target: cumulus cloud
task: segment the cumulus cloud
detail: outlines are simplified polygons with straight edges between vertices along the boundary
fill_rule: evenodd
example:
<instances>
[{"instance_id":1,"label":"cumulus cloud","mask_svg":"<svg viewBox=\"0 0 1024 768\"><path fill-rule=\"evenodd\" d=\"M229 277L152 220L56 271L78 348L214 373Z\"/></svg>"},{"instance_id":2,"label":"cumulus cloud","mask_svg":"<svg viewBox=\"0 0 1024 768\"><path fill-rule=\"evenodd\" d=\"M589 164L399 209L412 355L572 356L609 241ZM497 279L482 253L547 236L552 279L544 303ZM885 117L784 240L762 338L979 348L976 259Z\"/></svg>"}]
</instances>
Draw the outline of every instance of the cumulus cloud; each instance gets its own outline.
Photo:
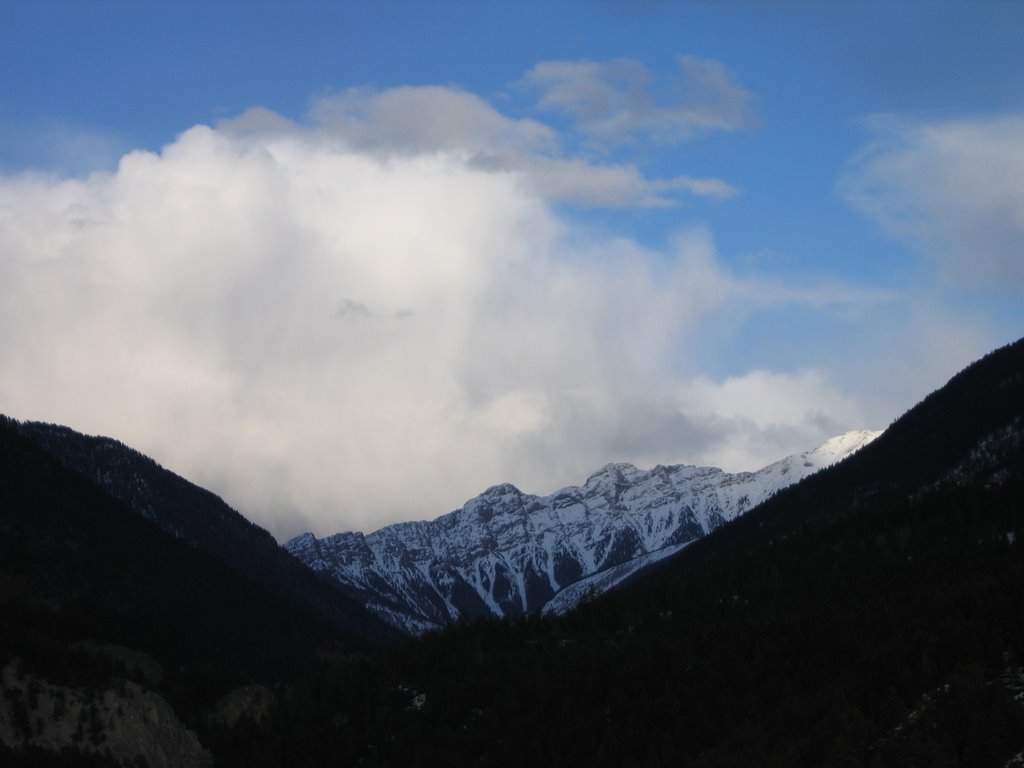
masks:
<instances>
[{"instance_id":1,"label":"cumulus cloud","mask_svg":"<svg viewBox=\"0 0 1024 768\"><path fill-rule=\"evenodd\" d=\"M940 262L949 277L982 285L995 285L1019 291L1024 288L1024 261L1021 257L1024 229L1024 117L1017 115L994 117L911 122L891 117L875 118L870 124L876 139L851 161L839 184L840 190L854 206L876 219L891 235L910 242Z\"/></svg>"},{"instance_id":2,"label":"cumulus cloud","mask_svg":"<svg viewBox=\"0 0 1024 768\"><path fill-rule=\"evenodd\" d=\"M552 140L542 128L505 119L476 97L431 90L410 95L464 109L467 126L419 128L405 117L404 90L396 94L346 92L337 113L300 124L261 109L216 127L195 126L158 153L135 151L122 157L116 171L67 180L31 174L0 178L0 408L16 417L44 419L118 437L195 481L212 488L280 537L311 529L321 534L443 513L495 482L510 481L540 493L581 479L606 461L666 462L713 457L754 461L759 434L765 462L823 439L850 413L822 380L759 373L775 394L765 407L776 415L762 425L706 383L681 384L680 357L702 328L727 313L753 312L762 306L811 300L738 278L721 266L707 232L684 232L667 250L654 252L624 238L595 245L551 204L561 196L528 170L496 170L479 161L484 151L530 156ZM746 447L730 452L720 422ZM832 414L835 422L815 422L816 409ZM798 398L806 407L787 411L787 397ZM392 133L375 132L393 119Z\"/></svg>"},{"instance_id":3,"label":"cumulus cloud","mask_svg":"<svg viewBox=\"0 0 1024 768\"><path fill-rule=\"evenodd\" d=\"M741 86L722 64L713 60L683 54L677 58L677 72L661 84L641 62L625 58L608 61L549 61L538 64L525 75L520 85L539 92L539 106L561 112L572 118L579 129L595 142L614 145L638 138L665 143L676 143L710 131L735 130L752 125L752 94Z\"/></svg>"}]
</instances>

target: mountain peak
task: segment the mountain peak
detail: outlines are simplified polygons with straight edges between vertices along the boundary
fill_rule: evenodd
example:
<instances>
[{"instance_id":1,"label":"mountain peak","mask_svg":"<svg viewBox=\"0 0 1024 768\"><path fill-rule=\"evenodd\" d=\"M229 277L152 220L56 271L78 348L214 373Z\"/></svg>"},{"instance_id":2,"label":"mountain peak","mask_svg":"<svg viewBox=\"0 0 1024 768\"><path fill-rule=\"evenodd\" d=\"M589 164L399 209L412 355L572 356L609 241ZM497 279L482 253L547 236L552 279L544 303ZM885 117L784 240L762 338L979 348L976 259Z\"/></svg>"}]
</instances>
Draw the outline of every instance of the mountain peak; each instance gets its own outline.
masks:
<instances>
[{"instance_id":1,"label":"mountain peak","mask_svg":"<svg viewBox=\"0 0 1024 768\"><path fill-rule=\"evenodd\" d=\"M882 434L882 430L853 430L831 438L813 450L800 454L802 458L814 459L819 466L825 466L841 459L865 446Z\"/></svg>"},{"instance_id":2,"label":"mountain peak","mask_svg":"<svg viewBox=\"0 0 1024 768\"><path fill-rule=\"evenodd\" d=\"M506 496L521 496L522 492L514 485L510 483L501 483L492 486L485 490L480 496L490 498L498 498Z\"/></svg>"},{"instance_id":3,"label":"mountain peak","mask_svg":"<svg viewBox=\"0 0 1024 768\"><path fill-rule=\"evenodd\" d=\"M597 483L611 479L618 481L635 477L639 474L645 473L633 465L625 462L614 462L606 464L587 478L582 487L587 487Z\"/></svg>"}]
</instances>

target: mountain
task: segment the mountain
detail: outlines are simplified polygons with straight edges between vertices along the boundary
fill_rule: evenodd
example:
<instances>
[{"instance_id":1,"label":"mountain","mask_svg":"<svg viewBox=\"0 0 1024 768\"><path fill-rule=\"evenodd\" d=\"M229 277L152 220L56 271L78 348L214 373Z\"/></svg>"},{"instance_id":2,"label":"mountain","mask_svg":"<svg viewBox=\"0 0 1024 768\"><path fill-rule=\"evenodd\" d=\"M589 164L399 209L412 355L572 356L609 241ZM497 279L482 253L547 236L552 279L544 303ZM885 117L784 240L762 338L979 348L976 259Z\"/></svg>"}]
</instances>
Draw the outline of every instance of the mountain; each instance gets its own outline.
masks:
<instances>
[{"instance_id":1,"label":"mountain","mask_svg":"<svg viewBox=\"0 0 1024 768\"><path fill-rule=\"evenodd\" d=\"M245 518L214 494L165 469L150 458L112 438L84 435L63 426L34 422L10 422L10 426L35 443L66 467L93 481L108 494L170 535L214 557L257 586L346 633L374 642L394 642L398 637L394 631L289 556L268 532Z\"/></svg>"},{"instance_id":2,"label":"mountain","mask_svg":"<svg viewBox=\"0 0 1024 768\"><path fill-rule=\"evenodd\" d=\"M376 765L487 765L686 766L712 768L742 765L843 768L1015 768L1024 760L1024 340L985 356L894 422L881 436L848 459L805 479L648 569L644 574L563 616L527 616L515 621L479 621L428 634L375 666L318 680L317 695L328 716L304 718L295 743L316 743L319 756L344 750L353 762ZM368 694L354 705L344 698L353 687Z\"/></svg>"},{"instance_id":3,"label":"mountain","mask_svg":"<svg viewBox=\"0 0 1024 768\"><path fill-rule=\"evenodd\" d=\"M691 547L671 565L677 570L697 569L716 559L733 557L742 552L791 535L794 530L812 523L823 524L834 519L866 514L895 505L969 493L979 496L1018 484L1024 465L1024 339L986 355L897 419L880 438L827 472L802 480L729 527Z\"/></svg>"},{"instance_id":4,"label":"mountain","mask_svg":"<svg viewBox=\"0 0 1024 768\"><path fill-rule=\"evenodd\" d=\"M583 485L564 488L548 496L526 495L510 484L494 486L456 510L432 521L394 524L370 534L342 533L319 539L308 532L286 543L285 548L310 568L337 581L346 592L393 625L413 634L469 619L518 616L542 610L559 614L629 578L635 571L679 551L683 547L751 509L782 488L840 460L871 442L879 433L860 430L834 438L815 449L783 459L756 472L730 474L718 469L679 465L640 470L628 464L609 464L589 477Z\"/></svg>"}]
</instances>

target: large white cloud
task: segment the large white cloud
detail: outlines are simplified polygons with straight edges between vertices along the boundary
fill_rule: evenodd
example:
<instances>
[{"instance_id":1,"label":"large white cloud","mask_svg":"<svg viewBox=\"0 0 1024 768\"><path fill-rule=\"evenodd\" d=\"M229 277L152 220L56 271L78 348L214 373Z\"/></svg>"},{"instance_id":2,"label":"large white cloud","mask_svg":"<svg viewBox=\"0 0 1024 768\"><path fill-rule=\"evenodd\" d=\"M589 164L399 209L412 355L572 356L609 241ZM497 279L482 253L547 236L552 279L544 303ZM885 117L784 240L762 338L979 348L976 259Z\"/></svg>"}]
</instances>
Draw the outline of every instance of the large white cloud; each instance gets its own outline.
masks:
<instances>
[{"instance_id":1,"label":"large white cloud","mask_svg":"<svg viewBox=\"0 0 1024 768\"><path fill-rule=\"evenodd\" d=\"M1024 289L1024 184L1024 115L914 121L892 117L876 118L870 123L876 139L851 161L839 185L842 192L857 207L877 219L890 234L909 241L942 263L948 278L988 286L994 285L1019 291Z\"/></svg>"},{"instance_id":2,"label":"large white cloud","mask_svg":"<svg viewBox=\"0 0 1024 768\"><path fill-rule=\"evenodd\" d=\"M579 480L606 461L667 462L720 456L748 463L807 447L840 427L862 426L846 403L818 374L751 374L746 387L726 382L749 400L754 384L769 383L767 427L687 375L683 352L709 323L770 305L837 300L738 279L720 266L706 232L684 233L670 249L655 254L626 239L594 244L552 205L566 193L549 191L531 163L545 156L552 162L576 162L549 149L558 139L540 124L507 120L477 98L455 90L347 93L337 102L319 104L314 121L300 125L262 109L214 128L197 125L161 151L125 154L115 172L68 180L29 175L0 178L0 411L22 418L39 418L116 436L225 497L282 537L309 528L324 533L440 514L494 482L511 481L539 493ZM406 111L409 96L425 110L439 101L465 113L454 124L419 126ZM488 165L483 152L513 160Z\"/></svg>"}]
</instances>

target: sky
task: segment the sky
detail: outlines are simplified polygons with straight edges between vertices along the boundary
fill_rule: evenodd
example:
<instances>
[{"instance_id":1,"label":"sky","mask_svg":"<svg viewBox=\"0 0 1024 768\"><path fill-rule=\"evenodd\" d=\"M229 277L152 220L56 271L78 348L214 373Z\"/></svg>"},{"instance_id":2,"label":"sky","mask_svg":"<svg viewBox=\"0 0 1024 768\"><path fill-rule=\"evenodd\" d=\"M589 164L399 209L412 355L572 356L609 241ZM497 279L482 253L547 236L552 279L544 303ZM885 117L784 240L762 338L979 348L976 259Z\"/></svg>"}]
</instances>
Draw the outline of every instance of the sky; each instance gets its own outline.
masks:
<instances>
[{"instance_id":1,"label":"sky","mask_svg":"<svg viewBox=\"0 0 1024 768\"><path fill-rule=\"evenodd\" d=\"M894 2L350 2L193 2L8 0L0 10L0 413L115 437L222 497L282 540L309 529L319 535L439 516L500 481L540 495L577 483L608 462L701 464L750 471L851 429L882 428L968 363L1024 334L1024 3L1002 0Z\"/></svg>"}]
</instances>

